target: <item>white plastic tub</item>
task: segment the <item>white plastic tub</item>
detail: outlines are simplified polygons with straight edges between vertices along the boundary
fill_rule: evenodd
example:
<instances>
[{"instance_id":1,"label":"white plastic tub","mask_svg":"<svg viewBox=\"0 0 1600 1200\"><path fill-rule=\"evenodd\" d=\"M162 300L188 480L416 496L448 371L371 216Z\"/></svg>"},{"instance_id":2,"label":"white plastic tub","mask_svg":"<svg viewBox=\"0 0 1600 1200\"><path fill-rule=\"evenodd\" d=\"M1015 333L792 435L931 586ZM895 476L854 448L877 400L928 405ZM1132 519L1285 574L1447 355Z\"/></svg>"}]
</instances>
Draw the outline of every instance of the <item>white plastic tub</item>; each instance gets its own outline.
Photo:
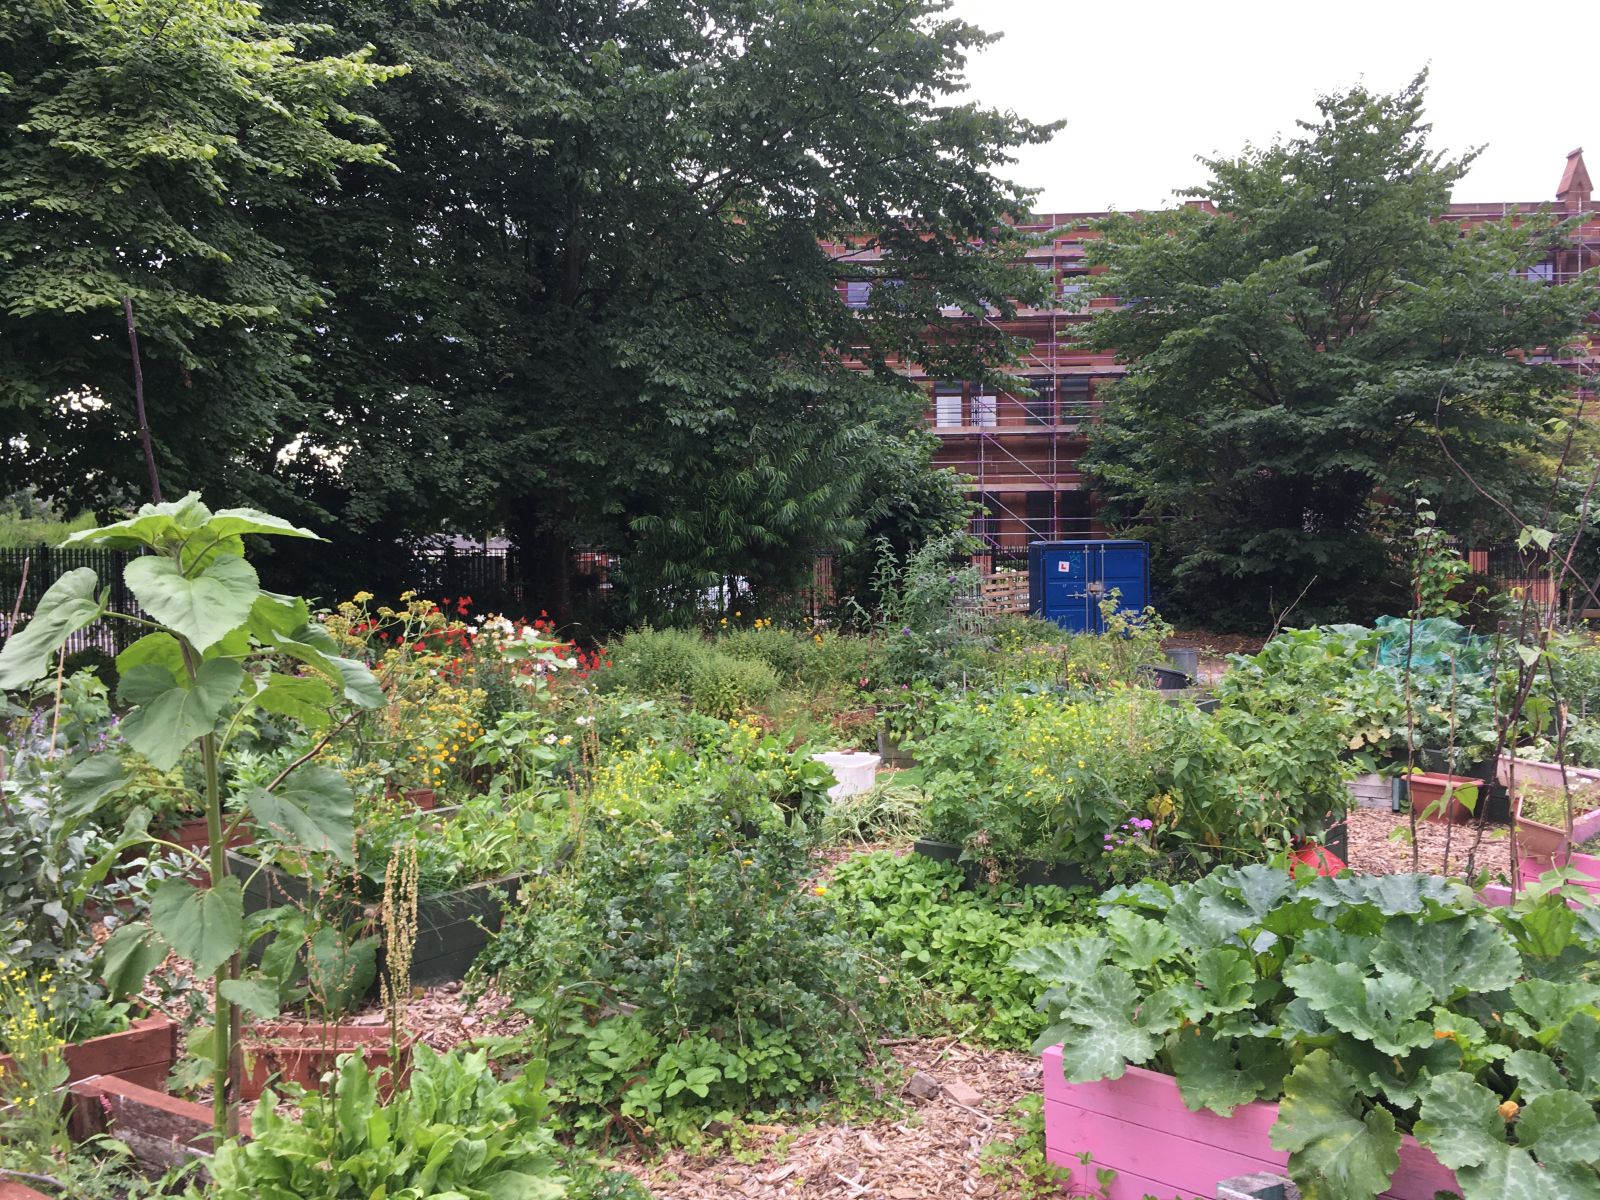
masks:
<instances>
[{"instance_id":1,"label":"white plastic tub","mask_svg":"<svg viewBox=\"0 0 1600 1200\"><path fill-rule=\"evenodd\" d=\"M829 789L829 796L834 799L867 791L873 787L881 760L879 755L866 752L828 752L814 755L814 759L827 765L836 777L836 785Z\"/></svg>"}]
</instances>

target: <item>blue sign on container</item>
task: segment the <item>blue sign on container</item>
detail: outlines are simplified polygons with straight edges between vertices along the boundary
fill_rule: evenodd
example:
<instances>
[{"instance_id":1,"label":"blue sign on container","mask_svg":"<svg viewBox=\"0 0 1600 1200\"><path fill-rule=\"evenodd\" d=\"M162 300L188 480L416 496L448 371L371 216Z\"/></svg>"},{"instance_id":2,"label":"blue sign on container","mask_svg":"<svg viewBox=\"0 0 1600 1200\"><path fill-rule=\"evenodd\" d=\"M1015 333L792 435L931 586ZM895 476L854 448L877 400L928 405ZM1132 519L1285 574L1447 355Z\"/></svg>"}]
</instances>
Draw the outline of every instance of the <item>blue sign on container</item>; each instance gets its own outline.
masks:
<instances>
[{"instance_id":1,"label":"blue sign on container","mask_svg":"<svg viewBox=\"0 0 1600 1200\"><path fill-rule=\"evenodd\" d=\"M1112 591L1119 592L1119 610L1141 611L1149 603L1148 544L1142 541L1119 540L1035 541L1029 547L1030 611L1074 632L1105 632L1099 604Z\"/></svg>"}]
</instances>

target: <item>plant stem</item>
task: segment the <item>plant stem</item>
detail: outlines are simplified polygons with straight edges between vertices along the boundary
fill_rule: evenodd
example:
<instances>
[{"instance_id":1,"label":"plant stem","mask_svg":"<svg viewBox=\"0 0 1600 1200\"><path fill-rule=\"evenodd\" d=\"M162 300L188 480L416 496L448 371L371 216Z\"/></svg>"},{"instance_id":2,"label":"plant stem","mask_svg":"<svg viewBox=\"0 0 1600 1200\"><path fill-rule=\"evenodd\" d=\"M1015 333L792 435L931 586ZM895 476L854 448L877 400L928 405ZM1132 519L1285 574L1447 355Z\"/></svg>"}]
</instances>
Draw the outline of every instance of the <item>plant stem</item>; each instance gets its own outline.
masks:
<instances>
[{"instance_id":1,"label":"plant stem","mask_svg":"<svg viewBox=\"0 0 1600 1200\"><path fill-rule=\"evenodd\" d=\"M230 977L232 962L220 965L213 976L213 1117L214 1129L219 1138L233 1135L237 1130L231 1104L230 1072L231 1068L234 1018L233 1007L222 994L220 985ZM205 808L210 854L210 887L227 875L226 844L222 820L219 772L214 732L209 732L200 739L205 778Z\"/></svg>"}]
</instances>

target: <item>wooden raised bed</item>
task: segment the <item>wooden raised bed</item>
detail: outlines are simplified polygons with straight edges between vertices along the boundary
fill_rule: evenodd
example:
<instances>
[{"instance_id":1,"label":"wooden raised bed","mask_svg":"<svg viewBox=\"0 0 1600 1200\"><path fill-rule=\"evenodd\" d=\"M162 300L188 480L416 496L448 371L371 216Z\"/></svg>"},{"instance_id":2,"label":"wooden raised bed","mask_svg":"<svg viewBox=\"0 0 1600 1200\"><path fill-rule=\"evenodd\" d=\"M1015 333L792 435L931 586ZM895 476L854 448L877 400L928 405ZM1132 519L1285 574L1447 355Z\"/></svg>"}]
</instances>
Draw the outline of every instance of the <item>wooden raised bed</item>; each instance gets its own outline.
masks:
<instances>
[{"instance_id":1,"label":"wooden raised bed","mask_svg":"<svg viewBox=\"0 0 1600 1200\"><path fill-rule=\"evenodd\" d=\"M1227 1119L1207 1110L1192 1112L1184 1105L1173 1077L1132 1066L1121 1079L1071 1085L1063 1079L1060 1046L1045 1050L1043 1061L1047 1160L1070 1173L1081 1194L1099 1196L1095 1172L1105 1168L1117 1172L1105 1200L1141 1200L1146 1196L1213 1199L1218 1180L1258 1172L1285 1173L1289 1153L1272 1149L1269 1132L1277 1117L1277 1104L1258 1101L1240 1107ZM1409 1135L1402 1140L1399 1166L1389 1190L1382 1195L1393 1200L1432 1200L1437 1191L1458 1191L1454 1175ZM1092 1160L1086 1165L1077 1157L1086 1151Z\"/></svg>"},{"instance_id":2,"label":"wooden raised bed","mask_svg":"<svg viewBox=\"0 0 1600 1200\"><path fill-rule=\"evenodd\" d=\"M482 882L438 895L421 897L418 904L417 935L410 972L412 983L421 986L463 979L479 953L501 926L504 909L514 898L523 878L520 874ZM284 905L304 906L309 901L307 886L300 878L271 866L267 867L229 851L230 870L245 883L245 905L247 913ZM358 919L361 907L357 899L349 899L346 919Z\"/></svg>"},{"instance_id":3,"label":"wooden raised bed","mask_svg":"<svg viewBox=\"0 0 1600 1200\"><path fill-rule=\"evenodd\" d=\"M69 1132L76 1143L110 1133L127 1146L137 1161L162 1170L179 1166L194 1159L208 1157L214 1144L211 1105L184 1100L109 1075L74 1082L69 1089L71 1104ZM249 1116L240 1115L240 1136L250 1137Z\"/></svg>"},{"instance_id":4,"label":"wooden raised bed","mask_svg":"<svg viewBox=\"0 0 1600 1200\"><path fill-rule=\"evenodd\" d=\"M178 1025L165 1016L153 1015L135 1019L129 1029L66 1045L63 1053L69 1072L69 1082L96 1076L114 1076L156 1090L163 1090L178 1056ZM11 1070L15 1065L9 1056L0 1055L0 1068Z\"/></svg>"},{"instance_id":5,"label":"wooden raised bed","mask_svg":"<svg viewBox=\"0 0 1600 1200\"><path fill-rule=\"evenodd\" d=\"M239 1094L244 1101L256 1101L268 1084L295 1083L312 1090L320 1090L323 1075L334 1070L339 1056L349 1053L362 1053L369 1068L388 1071L377 1091L385 1103L409 1078L411 1052L417 1037L409 1032L402 1034L399 1067L395 1068L390 1055L390 1028L386 1025L373 1026L280 1022L245 1025L241 1040L245 1066Z\"/></svg>"}]
</instances>

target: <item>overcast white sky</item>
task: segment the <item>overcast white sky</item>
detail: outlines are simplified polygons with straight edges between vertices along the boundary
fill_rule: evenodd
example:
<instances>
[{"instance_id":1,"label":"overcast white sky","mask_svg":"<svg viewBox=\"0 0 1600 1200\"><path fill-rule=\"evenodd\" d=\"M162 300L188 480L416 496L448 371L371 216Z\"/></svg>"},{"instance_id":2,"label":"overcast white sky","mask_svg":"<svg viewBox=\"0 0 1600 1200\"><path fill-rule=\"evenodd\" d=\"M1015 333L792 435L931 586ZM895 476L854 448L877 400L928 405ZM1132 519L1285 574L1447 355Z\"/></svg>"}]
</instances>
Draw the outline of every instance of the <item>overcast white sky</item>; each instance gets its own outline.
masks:
<instances>
[{"instance_id":1,"label":"overcast white sky","mask_svg":"<svg viewBox=\"0 0 1600 1200\"><path fill-rule=\"evenodd\" d=\"M1427 102L1435 146L1458 152L1479 144L1486 148L1454 196L1457 201L1552 200L1568 151L1585 145L1592 173L1600 169L1600 80L1592 65L1594 23L1580 17L1584 7L1492 4L1468 0L1441 6L1405 0L1306 3L1302 0L1083 0L955 0L954 14L1005 38L969 61L970 97L1039 120L1066 118L1068 124L1049 145L1024 149L1011 173L1020 182L1044 189L1035 211L1071 212L1170 204L1173 190L1205 181L1195 155L1234 154L1247 142L1265 143L1315 112L1315 97L1361 80L1374 89L1397 90L1425 65L1431 68Z\"/></svg>"}]
</instances>

